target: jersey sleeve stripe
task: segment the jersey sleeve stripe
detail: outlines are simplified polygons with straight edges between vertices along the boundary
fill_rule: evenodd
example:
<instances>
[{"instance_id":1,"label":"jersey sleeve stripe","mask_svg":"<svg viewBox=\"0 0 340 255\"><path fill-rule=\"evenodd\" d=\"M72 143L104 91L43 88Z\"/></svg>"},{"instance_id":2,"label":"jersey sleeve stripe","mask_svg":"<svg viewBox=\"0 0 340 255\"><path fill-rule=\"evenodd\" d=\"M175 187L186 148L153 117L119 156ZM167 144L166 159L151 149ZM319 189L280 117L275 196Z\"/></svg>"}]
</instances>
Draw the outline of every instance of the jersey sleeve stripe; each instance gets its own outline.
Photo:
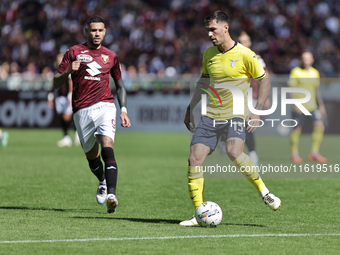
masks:
<instances>
[{"instance_id":1,"label":"jersey sleeve stripe","mask_svg":"<svg viewBox=\"0 0 340 255\"><path fill-rule=\"evenodd\" d=\"M259 80L265 77L266 73L264 73L264 74L256 78L253 79L258 80Z\"/></svg>"}]
</instances>

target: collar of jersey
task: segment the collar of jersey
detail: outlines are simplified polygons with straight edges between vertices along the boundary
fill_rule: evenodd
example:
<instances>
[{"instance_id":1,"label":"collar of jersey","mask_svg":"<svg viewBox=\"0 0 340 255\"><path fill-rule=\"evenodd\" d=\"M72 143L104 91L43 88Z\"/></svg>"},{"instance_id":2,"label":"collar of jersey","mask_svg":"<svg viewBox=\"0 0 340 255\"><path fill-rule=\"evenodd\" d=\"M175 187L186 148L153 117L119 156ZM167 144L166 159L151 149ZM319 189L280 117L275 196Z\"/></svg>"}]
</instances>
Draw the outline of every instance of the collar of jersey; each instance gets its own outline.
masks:
<instances>
[{"instance_id":1,"label":"collar of jersey","mask_svg":"<svg viewBox=\"0 0 340 255\"><path fill-rule=\"evenodd\" d=\"M236 43L232 46L234 47L232 47L226 51L223 51L223 52L218 49L218 48L217 46L218 51L219 51L223 54L231 50L237 45L237 41L234 42Z\"/></svg>"},{"instance_id":2,"label":"collar of jersey","mask_svg":"<svg viewBox=\"0 0 340 255\"><path fill-rule=\"evenodd\" d=\"M98 51L102 49L103 45L100 45L102 46L98 49L93 49L88 46L87 42L83 43L83 45L87 47L89 50L94 51Z\"/></svg>"}]
</instances>

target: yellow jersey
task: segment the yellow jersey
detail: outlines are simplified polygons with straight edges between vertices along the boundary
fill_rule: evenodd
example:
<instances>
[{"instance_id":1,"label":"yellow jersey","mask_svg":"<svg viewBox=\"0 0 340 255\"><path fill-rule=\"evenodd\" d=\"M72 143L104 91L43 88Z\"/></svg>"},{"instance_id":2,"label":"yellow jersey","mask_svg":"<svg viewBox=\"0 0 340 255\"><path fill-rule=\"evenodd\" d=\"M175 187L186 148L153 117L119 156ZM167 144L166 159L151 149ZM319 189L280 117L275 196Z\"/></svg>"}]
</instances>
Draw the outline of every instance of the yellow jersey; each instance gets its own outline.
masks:
<instances>
[{"instance_id":1,"label":"yellow jersey","mask_svg":"<svg viewBox=\"0 0 340 255\"><path fill-rule=\"evenodd\" d=\"M210 83L210 86L214 88L218 84L232 85L238 87L242 92L244 96L244 114L234 115L233 112L233 96L230 90L226 88L216 88L216 91L221 100L221 104L216 94L211 93L208 97L207 113L206 116L215 119L229 119L239 117L244 119L248 113L248 91L252 78L256 80L262 79L265 75L265 72L262 66L258 60L256 54L248 48L237 42L235 44L232 48L225 52L220 52L217 46L212 46L205 50L203 55L202 72L203 76L210 80L205 83Z\"/></svg>"},{"instance_id":2,"label":"yellow jersey","mask_svg":"<svg viewBox=\"0 0 340 255\"><path fill-rule=\"evenodd\" d=\"M316 93L316 88L320 86L320 77L319 73L315 68L311 67L307 70L300 67L295 67L297 68L292 69L290 73L290 76L288 81L288 85L292 87L296 87L303 88L309 90L311 94L311 99L307 102L302 105L310 112L315 110L319 107L317 106ZM300 99L305 97L305 94L301 93L293 93L293 98L296 99Z\"/></svg>"}]
</instances>

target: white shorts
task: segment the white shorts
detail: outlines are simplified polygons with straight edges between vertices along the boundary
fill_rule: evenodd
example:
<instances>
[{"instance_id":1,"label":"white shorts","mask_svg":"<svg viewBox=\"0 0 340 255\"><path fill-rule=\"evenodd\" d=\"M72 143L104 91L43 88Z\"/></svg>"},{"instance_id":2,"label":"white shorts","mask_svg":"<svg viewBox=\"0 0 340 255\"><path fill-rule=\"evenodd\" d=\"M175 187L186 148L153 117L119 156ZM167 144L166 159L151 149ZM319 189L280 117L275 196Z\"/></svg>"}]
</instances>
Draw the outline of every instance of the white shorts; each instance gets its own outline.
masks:
<instances>
[{"instance_id":1,"label":"white shorts","mask_svg":"<svg viewBox=\"0 0 340 255\"><path fill-rule=\"evenodd\" d=\"M68 98L64 96L60 96L55 98L55 105L56 111L58 114L62 114L65 113L71 115L72 115L72 105L68 103Z\"/></svg>"},{"instance_id":2,"label":"white shorts","mask_svg":"<svg viewBox=\"0 0 340 255\"><path fill-rule=\"evenodd\" d=\"M83 149L85 153L89 152L93 147L98 140L96 138L97 135L104 135L110 137L114 142L116 127L116 108L114 103L104 102L99 102L91 106L83 108L77 111L73 116L74 121Z\"/></svg>"}]
</instances>

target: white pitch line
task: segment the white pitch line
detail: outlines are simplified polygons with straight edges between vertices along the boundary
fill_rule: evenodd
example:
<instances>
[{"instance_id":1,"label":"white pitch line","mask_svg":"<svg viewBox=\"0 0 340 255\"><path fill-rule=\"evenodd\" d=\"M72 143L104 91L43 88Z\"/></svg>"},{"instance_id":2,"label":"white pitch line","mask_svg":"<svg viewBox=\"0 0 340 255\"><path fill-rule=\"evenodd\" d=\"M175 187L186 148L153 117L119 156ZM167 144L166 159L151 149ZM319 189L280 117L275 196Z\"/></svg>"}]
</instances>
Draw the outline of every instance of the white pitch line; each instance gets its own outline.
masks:
<instances>
[{"instance_id":1,"label":"white pitch line","mask_svg":"<svg viewBox=\"0 0 340 255\"><path fill-rule=\"evenodd\" d=\"M325 234L317 233L313 234L305 233L295 233L297 234L291 233L293 234L246 234L224 235L208 235L186 236L174 236L152 237L132 237L110 238L100 238L78 239L72 239L38 240L24 240L4 241L0 241L0 244L26 243L45 243L68 242L78 242L99 241L120 241L143 240L153 240L176 239L182 239L205 238L228 238L251 237L288 237L319 236L340 236L340 233L333 233Z\"/></svg>"}]
</instances>

